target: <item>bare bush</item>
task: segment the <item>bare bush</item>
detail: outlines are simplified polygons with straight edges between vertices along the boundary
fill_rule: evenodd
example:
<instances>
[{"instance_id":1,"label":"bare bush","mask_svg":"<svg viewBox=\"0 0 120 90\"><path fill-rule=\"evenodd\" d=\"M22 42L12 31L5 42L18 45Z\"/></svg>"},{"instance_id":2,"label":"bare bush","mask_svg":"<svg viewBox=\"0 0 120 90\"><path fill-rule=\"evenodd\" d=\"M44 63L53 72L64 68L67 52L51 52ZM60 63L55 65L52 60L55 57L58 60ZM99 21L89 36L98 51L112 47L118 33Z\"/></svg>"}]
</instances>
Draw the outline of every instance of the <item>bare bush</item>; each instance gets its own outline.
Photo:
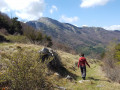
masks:
<instances>
[{"instance_id":1,"label":"bare bush","mask_svg":"<svg viewBox=\"0 0 120 90\"><path fill-rule=\"evenodd\" d=\"M3 67L5 71L4 75L5 79L6 80L7 80L11 81L10 85L10 89L15 90L48 90L52 89L52 84L48 81L47 80L45 76L46 69L46 65L40 62L38 62L39 56L39 54L32 51L25 51L21 49L18 49L20 50L12 55L1 54L1 55L3 59L4 67Z\"/></svg>"},{"instance_id":2,"label":"bare bush","mask_svg":"<svg viewBox=\"0 0 120 90\"><path fill-rule=\"evenodd\" d=\"M103 69L105 72L107 77L111 79L113 81L119 82L120 80L120 67L117 65L116 64L117 60L115 58L115 44L111 44L108 48L104 58L103 61L104 62Z\"/></svg>"},{"instance_id":3,"label":"bare bush","mask_svg":"<svg viewBox=\"0 0 120 90\"><path fill-rule=\"evenodd\" d=\"M8 33L6 29L0 29L0 33L6 35L8 35Z\"/></svg>"},{"instance_id":4,"label":"bare bush","mask_svg":"<svg viewBox=\"0 0 120 90\"><path fill-rule=\"evenodd\" d=\"M22 23L22 27L24 28L22 28L24 36L26 36L29 40L31 43L35 44L39 44L49 47L53 46L52 45L52 41L51 37L48 36L44 34L39 30L35 30L33 27L29 26L26 24Z\"/></svg>"},{"instance_id":5,"label":"bare bush","mask_svg":"<svg viewBox=\"0 0 120 90\"><path fill-rule=\"evenodd\" d=\"M52 48L55 49L62 50L69 53L76 54L76 51L72 48L66 44L60 43L56 41L54 41L53 44Z\"/></svg>"}]
</instances>

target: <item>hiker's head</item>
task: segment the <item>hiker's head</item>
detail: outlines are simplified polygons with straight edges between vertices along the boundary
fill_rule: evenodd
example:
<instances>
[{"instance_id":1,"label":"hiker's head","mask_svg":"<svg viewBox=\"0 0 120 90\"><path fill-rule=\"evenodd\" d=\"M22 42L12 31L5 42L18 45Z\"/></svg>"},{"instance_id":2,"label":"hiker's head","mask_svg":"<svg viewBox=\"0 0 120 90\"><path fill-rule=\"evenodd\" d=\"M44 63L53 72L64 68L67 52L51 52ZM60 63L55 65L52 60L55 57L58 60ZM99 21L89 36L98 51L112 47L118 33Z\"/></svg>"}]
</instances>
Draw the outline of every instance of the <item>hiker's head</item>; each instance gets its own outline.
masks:
<instances>
[{"instance_id":1,"label":"hiker's head","mask_svg":"<svg viewBox=\"0 0 120 90\"><path fill-rule=\"evenodd\" d=\"M80 56L84 57L84 53L81 53Z\"/></svg>"}]
</instances>

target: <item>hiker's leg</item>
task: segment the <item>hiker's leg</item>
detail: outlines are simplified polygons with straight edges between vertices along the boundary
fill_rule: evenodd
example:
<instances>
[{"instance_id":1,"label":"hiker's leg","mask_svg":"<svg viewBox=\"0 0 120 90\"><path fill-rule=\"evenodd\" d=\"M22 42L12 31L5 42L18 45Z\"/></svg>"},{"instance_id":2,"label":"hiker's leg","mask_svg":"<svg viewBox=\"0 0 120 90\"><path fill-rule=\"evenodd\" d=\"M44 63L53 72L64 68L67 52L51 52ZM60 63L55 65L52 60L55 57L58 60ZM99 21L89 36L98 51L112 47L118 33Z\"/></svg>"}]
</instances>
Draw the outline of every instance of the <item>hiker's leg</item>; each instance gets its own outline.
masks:
<instances>
[{"instance_id":1,"label":"hiker's leg","mask_svg":"<svg viewBox=\"0 0 120 90\"><path fill-rule=\"evenodd\" d=\"M84 67L80 66L81 74L82 77L83 75L83 68Z\"/></svg>"},{"instance_id":2,"label":"hiker's leg","mask_svg":"<svg viewBox=\"0 0 120 90\"><path fill-rule=\"evenodd\" d=\"M80 66L82 79L85 80L84 74L84 70L83 66Z\"/></svg>"},{"instance_id":3,"label":"hiker's leg","mask_svg":"<svg viewBox=\"0 0 120 90\"><path fill-rule=\"evenodd\" d=\"M86 73L86 66L83 66L83 72L82 76L85 81Z\"/></svg>"}]
</instances>

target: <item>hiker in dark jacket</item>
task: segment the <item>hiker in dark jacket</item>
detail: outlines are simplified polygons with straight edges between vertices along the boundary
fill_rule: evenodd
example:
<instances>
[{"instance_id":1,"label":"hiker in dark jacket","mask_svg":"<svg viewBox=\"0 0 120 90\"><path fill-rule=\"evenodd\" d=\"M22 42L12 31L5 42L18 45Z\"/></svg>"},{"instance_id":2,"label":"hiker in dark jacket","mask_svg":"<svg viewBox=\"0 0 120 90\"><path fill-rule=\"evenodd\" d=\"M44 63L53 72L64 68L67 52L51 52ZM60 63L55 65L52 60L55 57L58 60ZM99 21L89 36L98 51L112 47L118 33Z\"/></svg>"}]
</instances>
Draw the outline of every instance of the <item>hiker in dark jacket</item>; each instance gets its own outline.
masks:
<instances>
[{"instance_id":1,"label":"hiker in dark jacket","mask_svg":"<svg viewBox=\"0 0 120 90\"><path fill-rule=\"evenodd\" d=\"M84 54L79 55L81 56L79 59L78 65L78 69L80 67L83 80L85 80L86 76L86 63L89 67L90 69L90 66L86 60L86 57L85 59Z\"/></svg>"}]
</instances>

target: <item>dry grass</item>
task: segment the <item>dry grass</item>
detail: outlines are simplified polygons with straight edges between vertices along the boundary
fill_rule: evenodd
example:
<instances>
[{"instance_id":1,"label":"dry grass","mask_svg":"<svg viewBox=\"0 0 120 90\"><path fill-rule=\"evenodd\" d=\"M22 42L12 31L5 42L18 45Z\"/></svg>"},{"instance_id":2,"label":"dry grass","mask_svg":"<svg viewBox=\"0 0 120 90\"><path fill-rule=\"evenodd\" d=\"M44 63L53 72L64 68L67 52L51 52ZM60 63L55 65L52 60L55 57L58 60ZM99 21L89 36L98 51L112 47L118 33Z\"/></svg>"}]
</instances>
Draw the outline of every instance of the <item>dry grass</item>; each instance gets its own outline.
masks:
<instances>
[{"instance_id":1,"label":"dry grass","mask_svg":"<svg viewBox=\"0 0 120 90\"><path fill-rule=\"evenodd\" d=\"M39 51L35 49L31 47L33 45L25 45L21 44L5 45L4 43L4 46L1 46L1 54L0 52L1 60L0 58L2 68L1 69L2 73L0 79L0 87L4 87L6 86L10 88L8 89L21 90L31 90L35 89L37 90L41 89L44 90L48 89L52 89L52 84L48 81L47 80L45 76L46 74L47 69L45 64L42 64L39 59L39 53L36 51Z\"/></svg>"},{"instance_id":2,"label":"dry grass","mask_svg":"<svg viewBox=\"0 0 120 90\"><path fill-rule=\"evenodd\" d=\"M86 58L91 66L91 68L88 68L87 66L87 80L89 80L89 82L80 83L77 81L81 80L81 75L80 70L76 65L77 61L78 62L79 57L78 55L74 55L58 50L60 51L56 51L61 58L61 61L66 69L70 72L76 75L77 76L76 80L72 80L72 81L66 79L55 73L50 73L50 70L49 72L50 74L46 76L47 80L51 82L52 83L55 90L58 90L58 87L63 87L67 89L68 90L114 90L114 89L116 90L120 90L120 84L116 83L115 83L111 81L107 78L106 79L105 75L102 70L100 65L103 65L100 63L102 62L97 60L91 59ZM18 49L22 49L26 51L29 51L36 52L43 48L45 46L40 46L32 44L25 44L13 43L15 44L9 43L1 43L0 46L0 55L1 53L8 54L12 54L12 53L17 51ZM3 72L1 70L0 74L1 76Z\"/></svg>"}]
</instances>

